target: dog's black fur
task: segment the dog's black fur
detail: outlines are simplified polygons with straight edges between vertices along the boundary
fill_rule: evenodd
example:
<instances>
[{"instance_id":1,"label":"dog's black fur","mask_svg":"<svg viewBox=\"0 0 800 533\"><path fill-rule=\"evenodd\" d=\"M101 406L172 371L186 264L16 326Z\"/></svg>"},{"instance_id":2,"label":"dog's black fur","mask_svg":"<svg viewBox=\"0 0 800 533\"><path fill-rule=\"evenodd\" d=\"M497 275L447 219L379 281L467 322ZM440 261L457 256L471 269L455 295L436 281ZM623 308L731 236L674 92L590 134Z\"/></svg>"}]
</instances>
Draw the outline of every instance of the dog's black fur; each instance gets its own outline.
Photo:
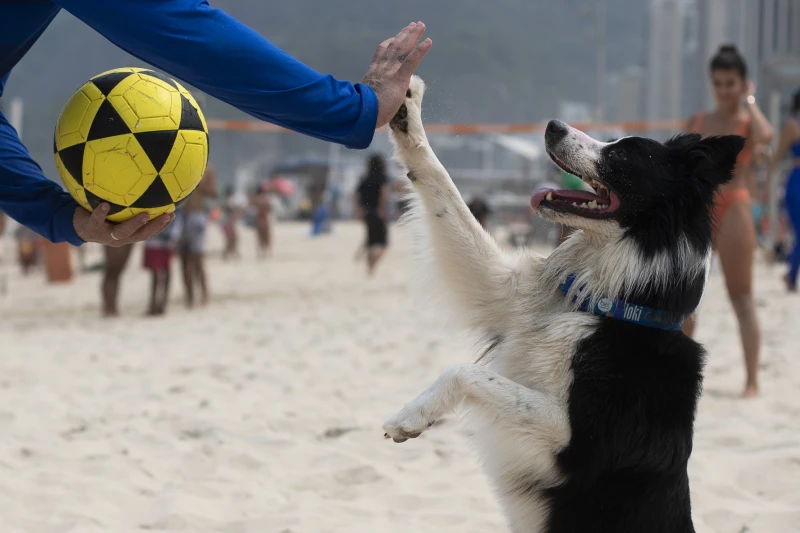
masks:
<instances>
[{"instance_id":1,"label":"dog's black fur","mask_svg":"<svg viewBox=\"0 0 800 533\"><path fill-rule=\"evenodd\" d=\"M703 348L680 332L658 331L605 318L595 333L580 343L572 362L573 380L569 395L568 412L572 435L568 447L558 454L558 465L568 479L564 485L547 491L551 507L547 533L602 532L693 533L689 495L687 464L692 448L693 424L697 400L701 389L702 371L705 355Z\"/></svg>"},{"instance_id":2,"label":"dog's black fur","mask_svg":"<svg viewBox=\"0 0 800 533\"><path fill-rule=\"evenodd\" d=\"M567 405L572 436L569 444L558 456L558 463L568 479L564 485L547 491L551 507L547 533L602 532L693 533L687 465L692 448L694 416L702 385L702 370L706 354L702 347L679 331L658 330L603 317L594 333L579 344L572 361L573 380ZM629 136L603 148L598 177L621 197L620 208L612 215L647 257L677 249L679 236L686 236L691 246L699 250L711 246L711 207L716 189L731 178L737 156L744 145L744 139L735 135L702 139L696 134L681 134L663 143ZM667 287L648 286L626 298L633 303L685 315L696 309L704 289L705 273L701 271L687 279L678 280Z\"/></svg>"}]
</instances>

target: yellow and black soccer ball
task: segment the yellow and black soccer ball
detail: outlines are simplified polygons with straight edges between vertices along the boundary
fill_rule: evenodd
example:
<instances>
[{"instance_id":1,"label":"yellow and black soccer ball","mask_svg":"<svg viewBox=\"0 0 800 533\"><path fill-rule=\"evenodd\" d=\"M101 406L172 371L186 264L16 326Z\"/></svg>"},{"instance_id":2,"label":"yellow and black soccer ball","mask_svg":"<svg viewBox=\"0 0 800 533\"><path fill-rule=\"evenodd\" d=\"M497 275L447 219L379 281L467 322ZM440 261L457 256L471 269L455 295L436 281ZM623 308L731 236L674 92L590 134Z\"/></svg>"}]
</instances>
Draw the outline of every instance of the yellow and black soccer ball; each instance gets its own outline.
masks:
<instances>
[{"instance_id":1,"label":"yellow and black soccer ball","mask_svg":"<svg viewBox=\"0 0 800 533\"><path fill-rule=\"evenodd\" d=\"M155 71L139 68L121 68L102 73L88 81L72 96L63 109L57 123L54 140L56 166L67 189L79 204L90 211L103 202L109 203L111 207L107 220L120 223L142 212L150 213L151 218L174 211L194 190L202 178L208 159L208 128L200 108L190 93L177 82Z\"/></svg>"}]
</instances>

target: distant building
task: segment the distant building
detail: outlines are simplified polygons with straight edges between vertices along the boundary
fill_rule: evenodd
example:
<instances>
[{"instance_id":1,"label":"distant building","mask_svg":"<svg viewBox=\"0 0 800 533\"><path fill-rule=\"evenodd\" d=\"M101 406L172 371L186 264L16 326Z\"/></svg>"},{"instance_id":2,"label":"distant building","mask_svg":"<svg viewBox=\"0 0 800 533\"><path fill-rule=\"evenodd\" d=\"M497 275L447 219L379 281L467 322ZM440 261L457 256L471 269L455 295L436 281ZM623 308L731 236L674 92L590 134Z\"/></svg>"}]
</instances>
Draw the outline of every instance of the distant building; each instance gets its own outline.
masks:
<instances>
[{"instance_id":1,"label":"distant building","mask_svg":"<svg viewBox=\"0 0 800 533\"><path fill-rule=\"evenodd\" d=\"M558 103L558 119L567 123L586 122L592 121L594 114L594 106L586 102L567 101L565 100Z\"/></svg>"},{"instance_id":2,"label":"distant building","mask_svg":"<svg viewBox=\"0 0 800 533\"><path fill-rule=\"evenodd\" d=\"M701 109L707 109L713 105L713 97L708 80L708 61L722 44L735 44L747 60L751 75L758 82L765 65L776 58L789 57L800 57L800 0L651 0L650 7L648 62L646 69L646 117L651 120L684 118ZM766 101L760 100L761 105L766 106ZM761 91L758 98L765 98Z\"/></svg>"},{"instance_id":3,"label":"distant building","mask_svg":"<svg viewBox=\"0 0 800 533\"><path fill-rule=\"evenodd\" d=\"M686 47L685 32L687 16L693 5L693 0L651 0L650 9L647 78L646 118L650 120L674 119L683 116L681 97L683 82L683 69Z\"/></svg>"},{"instance_id":4,"label":"distant building","mask_svg":"<svg viewBox=\"0 0 800 533\"><path fill-rule=\"evenodd\" d=\"M614 122L641 121L645 115L645 89L646 73L641 67L631 66L621 72L612 74L607 79L607 95L606 116L607 120Z\"/></svg>"}]
</instances>

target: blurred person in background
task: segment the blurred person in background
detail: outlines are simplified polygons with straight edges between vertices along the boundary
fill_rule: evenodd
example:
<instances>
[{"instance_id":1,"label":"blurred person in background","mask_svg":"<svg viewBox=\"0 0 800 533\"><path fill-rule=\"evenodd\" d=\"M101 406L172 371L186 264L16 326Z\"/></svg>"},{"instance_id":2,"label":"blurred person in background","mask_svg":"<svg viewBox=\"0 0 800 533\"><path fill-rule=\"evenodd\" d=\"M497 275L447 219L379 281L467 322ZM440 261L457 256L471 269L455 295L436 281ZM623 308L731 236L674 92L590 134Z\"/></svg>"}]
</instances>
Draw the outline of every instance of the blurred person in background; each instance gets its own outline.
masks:
<instances>
[{"instance_id":1,"label":"blurred person in background","mask_svg":"<svg viewBox=\"0 0 800 533\"><path fill-rule=\"evenodd\" d=\"M768 121L756 103L754 83L749 79L746 62L734 45L723 45L712 58L709 65L716 106L712 111L698 113L689 119L687 130L705 137L716 135L736 134L746 138L747 142L738 159L733 179L720 189L715 199L713 245L720 259L728 294L737 317L746 366L746 380L743 397L752 397L758 395L758 367L760 344L760 332L753 295L753 272L756 238L749 185L753 169L753 154L771 142L774 132ZM683 332L692 337L696 324L696 315L685 320Z\"/></svg>"},{"instance_id":2,"label":"blurred person in background","mask_svg":"<svg viewBox=\"0 0 800 533\"><path fill-rule=\"evenodd\" d=\"M271 197L270 184L266 181L257 187L252 198L252 202L255 212L255 226L257 241L257 257L262 258L268 256L271 250L271 206L272 208Z\"/></svg>"},{"instance_id":3,"label":"blurred person in background","mask_svg":"<svg viewBox=\"0 0 800 533\"><path fill-rule=\"evenodd\" d=\"M788 291L797 292L797 280L800 267L800 89L794 95L791 106L791 115L781 129L777 147L770 162L767 177L767 184L768 190L772 190L770 184L779 165L788 157L791 163L790 169L784 190L783 204L789 216L792 228L794 240L793 248L789 256L789 269L784 279Z\"/></svg>"},{"instance_id":4,"label":"blurred person in background","mask_svg":"<svg viewBox=\"0 0 800 533\"><path fill-rule=\"evenodd\" d=\"M32 230L20 224L17 229L16 236L18 247L18 258L23 275L27 275L34 270L39 263L40 255L39 236Z\"/></svg>"},{"instance_id":5,"label":"blurred person in background","mask_svg":"<svg viewBox=\"0 0 800 533\"><path fill-rule=\"evenodd\" d=\"M103 307L102 312L103 316L108 318L119 316L118 304L119 290L122 276L133 248L133 244L129 243L121 246L103 246L105 258L101 286L102 303Z\"/></svg>"},{"instance_id":6,"label":"blurred person in background","mask_svg":"<svg viewBox=\"0 0 800 533\"><path fill-rule=\"evenodd\" d=\"M468 205L469 210L479 223L484 230L488 230L488 218L492 212L489 206L483 197L479 195L475 195Z\"/></svg>"},{"instance_id":7,"label":"blurred person in background","mask_svg":"<svg viewBox=\"0 0 800 533\"><path fill-rule=\"evenodd\" d=\"M21 60L63 8L129 54L257 118L323 140L362 149L370 145L376 129L388 123L402 104L414 71L432 45L430 38L419 43L426 26L420 22L408 24L398 35L379 44L362 82L354 84L323 75L298 61L234 18L202 0L165 0L154 2L89 0L19 1L0 1L0 98L14 66ZM4 115L0 111L0 208L15 220L53 242L68 242L76 246L92 241L119 248L148 239L166 227L175 216L164 214L151 222L146 212L116 226L105 221L110 206L102 203L91 213L79 206L69 193L45 177Z\"/></svg>"},{"instance_id":8,"label":"blurred person in background","mask_svg":"<svg viewBox=\"0 0 800 533\"><path fill-rule=\"evenodd\" d=\"M185 302L188 308L194 307L195 299L195 284L199 287L201 305L206 305L209 297L208 285L205 264L205 250L206 234L209 221L209 210L208 201L218 197L216 177L216 172L213 166L209 165L205 171L203 177L194 192L187 197L182 207L182 229L178 249L181 257L182 269L185 291Z\"/></svg>"},{"instance_id":9,"label":"blurred person in background","mask_svg":"<svg viewBox=\"0 0 800 533\"><path fill-rule=\"evenodd\" d=\"M240 255L238 247L239 242L238 231L238 223L244 212L244 207L237 196L233 185L229 185L226 189L225 197L223 205L223 210L222 229L225 241L224 248L222 256L223 260L231 259L239 259Z\"/></svg>"},{"instance_id":10,"label":"blurred person in background","mask_svg":"<svg viewBox=\"0 0 800 533\"><path fill-rule=\"evenodd\" d=\"M183 219L183 214L178 212L173 223L159 234L144 242L144 268L151 271L151 289L147 315L156 316L165 314L169 296L172 259L180 239Z\"/></svg>"},{"instance_id":11,"label":"blurred person in background","mask_svg":"<svg viewBox=\"0 0 800 533\"><path fill-rule=\"evenodd\" d=\"M390 182L387 176L386 163L385 159L380 154L373 154L368 158L366 173L360 182L354 194L354 211L357 217L364 222L366 232L364 248L366 249L368 276L372 276L378 263L384 254L388 243L388 232L387 221L390 193Z\"/></svg>"}]
</instances>

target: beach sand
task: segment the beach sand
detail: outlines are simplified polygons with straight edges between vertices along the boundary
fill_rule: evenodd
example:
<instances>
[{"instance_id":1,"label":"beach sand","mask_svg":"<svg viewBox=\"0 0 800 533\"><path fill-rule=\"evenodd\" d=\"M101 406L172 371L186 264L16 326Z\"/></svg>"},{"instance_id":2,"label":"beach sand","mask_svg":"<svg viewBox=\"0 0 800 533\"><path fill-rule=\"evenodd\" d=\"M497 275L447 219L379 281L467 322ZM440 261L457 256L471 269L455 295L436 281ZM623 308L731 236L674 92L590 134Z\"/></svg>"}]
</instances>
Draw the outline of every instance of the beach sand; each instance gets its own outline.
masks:
<instances>
[{"instance_id":1,"label":"beach sand","mask_svg":"<svg viewBox=\"0 0 800 533\"><path fill-rule=\"evenodd\" d=\"M184 309L177 264L173 271L172 300L166 318L144 318L149 278L141 266L141 244L135 252L124 279L120 319L103 321L99 316L99 273L82 274L68 286L45 285L41 272L25 279L14 273L11 296L0 303L0 532L170 531L244 533L507 532L501 512L457 421L451 416L418 439L399 445L384 440L380 424L451 364L475 359L475 347L437 307L421 305L408 285L412 268L409 237L402 228L391 228L391 248L375 279L365 280L364 267L352 260L362 237L359 225L339 222L332 235L310 239L307 225L283 224L276 228L274 256L256 261L254 235L242 234L243 260L234 264L210 258L211 305L191 311ZM800 533L800 296L785 296L780 280L783 268L758 264L756 285L764 342L760 399L740 401L744 377L737 329L718 267L713 270L700 315L698 338L709 350L704 393L699 408L690 474L697 533ZM221 249L220 231L211 228L210 250Z\"/></svg>"}]
</instances>

